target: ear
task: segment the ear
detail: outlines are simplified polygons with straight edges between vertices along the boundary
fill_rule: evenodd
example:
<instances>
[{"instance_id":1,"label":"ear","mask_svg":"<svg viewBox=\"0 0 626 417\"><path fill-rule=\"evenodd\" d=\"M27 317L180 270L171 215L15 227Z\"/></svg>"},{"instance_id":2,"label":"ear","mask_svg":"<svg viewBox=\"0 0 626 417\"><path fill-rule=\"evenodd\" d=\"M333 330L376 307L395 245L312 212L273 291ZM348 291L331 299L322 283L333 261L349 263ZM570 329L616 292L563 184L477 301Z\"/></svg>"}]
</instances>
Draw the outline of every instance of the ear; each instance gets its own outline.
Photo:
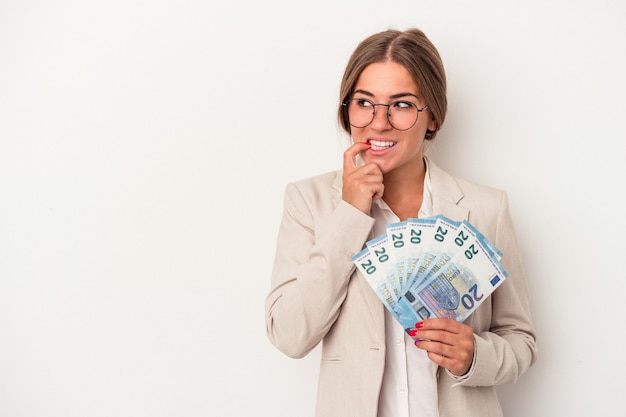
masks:
<instances>
[{"instance_id":1,"label":"ear","mask_svg":"<svg viewBox=\"0 0 626 417\"><path fill-rule=\"evenodd\" d=\"M438 125L431 113L431 116L428 127L427 129L434 132L435 131L438 129Z\"/></svg>"}]
</instances>

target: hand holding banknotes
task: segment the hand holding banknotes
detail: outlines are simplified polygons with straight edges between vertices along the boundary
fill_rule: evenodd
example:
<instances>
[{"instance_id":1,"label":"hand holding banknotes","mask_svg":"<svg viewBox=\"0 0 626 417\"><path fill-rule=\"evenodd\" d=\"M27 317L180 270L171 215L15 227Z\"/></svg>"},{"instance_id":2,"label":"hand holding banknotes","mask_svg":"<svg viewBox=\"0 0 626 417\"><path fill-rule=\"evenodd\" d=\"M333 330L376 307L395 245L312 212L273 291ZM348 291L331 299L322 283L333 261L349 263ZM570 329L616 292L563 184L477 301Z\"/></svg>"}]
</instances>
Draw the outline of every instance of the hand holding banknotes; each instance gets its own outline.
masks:
<instances>
[{"instance_id":1,"label":"hand holding banknotes","mask_svg":"<svg viewBox=\"0 0 626 417\"><path fill-rule=\"evenodd\" d=\"M366 214L370 215L372 200L382 198L384 189L383 180L383 175L380 169L375 163L370 163L357 168L355 159L358 154L371 146L365 142L356 142L344 152L343 161L343 179L342 196L344 200Z\"/></svg>"},{"instance_id":2,"label":"hand holding banknotes","mask_svg":"<svg viewBox=\"0 0 626 417\"><path fill-rule=\"evenodd\" d=\"M466 325L451 319L443 318L433 318L416 323L415 328L408 331L409 335L415 339L415 345L419 348L426 351L430 359L438 365L449 370L454 375L461 376L465 375L469 370L473 360L474 350L474 341L472 328Z\"/></svg>"},{"instance_id":3,"label":"hand holding banknotes","mask_svg":"<svg viewBox=\"0 0 626 417\"><path fill-rule=\"evenodd\" d=\"M417 218L386 225L386 233L366 242L366 247L352 259L362 275L372 287L383 303L410 336L416 340L415 346L428 352L429 358L455 375L462 376L470 369L473 358L474 342L472 328L461 323L509 276L500 263L502 253L486 237L467 221L456 222L442 215L425 218Z\"/></svg>"}]
</instances>

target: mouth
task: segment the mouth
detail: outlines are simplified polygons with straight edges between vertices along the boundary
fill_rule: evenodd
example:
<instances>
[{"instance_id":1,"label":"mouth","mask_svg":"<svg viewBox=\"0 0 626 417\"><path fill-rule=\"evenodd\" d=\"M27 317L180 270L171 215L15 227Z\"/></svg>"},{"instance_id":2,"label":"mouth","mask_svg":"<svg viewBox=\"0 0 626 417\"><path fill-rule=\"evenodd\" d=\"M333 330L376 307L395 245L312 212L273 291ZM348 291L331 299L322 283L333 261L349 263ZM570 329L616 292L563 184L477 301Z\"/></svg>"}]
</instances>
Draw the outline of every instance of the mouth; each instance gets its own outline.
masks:
<instances>
[{"instance_id":1,"label":"mouth","mask_svg":"<svg viewBox=\"0 0 626 417\"><path fill-rule=\"evenodd\" d=\"M389 141L373 140L371 139L367 141L371 146L370 150L379 151L384 150L392 147L396 145L397 142Z\"/></svg>"}]
</instances>

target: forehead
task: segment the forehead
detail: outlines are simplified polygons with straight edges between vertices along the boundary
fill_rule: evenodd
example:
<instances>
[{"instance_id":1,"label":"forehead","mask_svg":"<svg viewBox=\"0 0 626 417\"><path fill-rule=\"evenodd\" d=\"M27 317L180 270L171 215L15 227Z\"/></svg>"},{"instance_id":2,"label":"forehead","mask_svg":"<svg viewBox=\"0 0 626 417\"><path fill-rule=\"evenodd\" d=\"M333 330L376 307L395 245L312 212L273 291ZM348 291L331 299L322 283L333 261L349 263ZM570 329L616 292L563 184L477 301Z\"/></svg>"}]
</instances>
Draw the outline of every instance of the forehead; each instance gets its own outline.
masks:
<instances>
[{"instance_id":1,"label":"forehead","mask_svg":"<svg viewBox=\"0 0 626 417\"><path fill-rule=\"evenodd\" d=\"M401 93L409 93L418 95L419 91L417 86L409 72L403 65L388 60L387 62L373 63L367 66L361 73L355 85L354 91L361 90L366 91L372 94L376 97L387 97Z\"/></svg>"}]
</instances>

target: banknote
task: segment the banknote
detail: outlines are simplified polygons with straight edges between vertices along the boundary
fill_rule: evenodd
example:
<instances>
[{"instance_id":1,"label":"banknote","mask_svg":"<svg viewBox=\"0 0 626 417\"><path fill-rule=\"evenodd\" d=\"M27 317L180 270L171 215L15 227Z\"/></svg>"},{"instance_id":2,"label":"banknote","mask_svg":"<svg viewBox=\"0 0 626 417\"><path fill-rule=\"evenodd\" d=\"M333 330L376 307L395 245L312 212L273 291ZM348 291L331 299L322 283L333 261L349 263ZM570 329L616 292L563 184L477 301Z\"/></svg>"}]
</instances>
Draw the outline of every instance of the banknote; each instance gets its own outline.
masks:
<instances>
[{"instance_id":1,"label":"banknote","mask_svg":"<svg viewBox=\"0 0 626 417\"><path fill-rule=\"evenodd\" d=\"M385 307L389 310L396 320L402 324L405 330L413 318L413 313L405 306L399 306L399 299L395 291L387 281L387 276L385 270L385 266L381 266L385 262L381 262L378 257L366 247L352 258L359 271L373 289Z\"/></svg>"},{"instance_id":2,"label":"banknote","mask_svg":"<svg viewBox=\"0 0 626 417\"><path fill-rule=\"evenodd\" d=\"M382 279L386 282L387 286L393 293L396 299L398 299L400 295L400 287L399 278L397 272L397 266L400 255L398 251L393 250L393 242L386 233L366 242L366 245L372 255L373 254L377 262L377 271L378 279Z\"/></svg>"},{"instance_id":3,"label":"banknote","mask_svg":"<svg viewBox=\"0 0 626 417\"><path fill-rule=\"evenodd\" d=\"M393 312L398 300L398 298L390 287L386 280L386 276L383 271L384 267L381 267L381 263L375 255L366 247L354 256L352 260L357 267L357 269L363 276L374 290L386 308Z\"/></svg>"},{"instance_id":4,"label":"banknote","mask_svg":"<svg viewBox=\"0 0 626 417\"><path fill-rule=\"evenodd\" d=\"M407 260L405 286L411 287L414 281L423 275L424 270L428 267L434 258L434 253L429 252L427 242L432 241L435 230L436 217L430 217L428 218L411 218L406 221L405 237L406 241L406 247L405 251Z\"/></svg>"},{"instance_id":5,"label":"banknote","mask_svg":"<svg viewBox=\"0 0 626 417\"><path fill-rule=\"evenodd\" d=\"M395 255L395 275L397 279L398 293L402 287L403 288L407 280L407 271L408 263L406 247L407 249L407 242L405 238L406 232L406 222L398 222L386 225L386 232L389 242L393 247L392 249Z\"/></svg>"},{"instance_id":6,"label":"banknote","mask_svg":"<svg viewBox=\"0 0 626 417\"><path fill-rule=\"evenodd\" d=\"M482 240L468 236L467 239L454 239L455 243L459 248L445 264L442 268L420 285L412 288L405 292L398 302L402 305L411 306L411 310L415 312L414 318L418 321L430 317L446 317L462 322L507 278L508 274L494 255L488 245L483 244Z\"/></svg>"},{"instance_id":7,"label":"banknote","mask_svg":"<svg viewBox=\"0 0 626 417\"><path fill-rule=\"evenodd\" d=\"M367 242L364 249L353 257L353 261L385 306L407 331L417 322L431 317L446 317L462 322L509 276L500 263L502 252L468 221L457 222L441 215L431 217L411 219L386 225L386 233Z\"/></svg>"},{"instance_id":8,"label":"banknote","mask_svg":"<svg viewBox=\"0 0 626 417\"><path fill-rule=\"evenodd\" d=\"M499 260L502 258L502 252L480 232L470 223L466 220L462 222L462 231L471 235L476 239L480 240L485 247L492 253L492 256Z\"/></svg>"},{"instance_id":9,"label":"banknote","mask_svg":"<svg viewBox=\"0 0 626 417\"><path fill-rule=\"evenodd\" d=\"M455 223L443 216L439 215L432 218L434 222L432 225L422 225L422 229L425 230L422 249L426 252L410 280L409 288L421 285L440 270L450 259L455 248L450 243L450 237L457 227Z\"/></svg>"}]
</instances>

